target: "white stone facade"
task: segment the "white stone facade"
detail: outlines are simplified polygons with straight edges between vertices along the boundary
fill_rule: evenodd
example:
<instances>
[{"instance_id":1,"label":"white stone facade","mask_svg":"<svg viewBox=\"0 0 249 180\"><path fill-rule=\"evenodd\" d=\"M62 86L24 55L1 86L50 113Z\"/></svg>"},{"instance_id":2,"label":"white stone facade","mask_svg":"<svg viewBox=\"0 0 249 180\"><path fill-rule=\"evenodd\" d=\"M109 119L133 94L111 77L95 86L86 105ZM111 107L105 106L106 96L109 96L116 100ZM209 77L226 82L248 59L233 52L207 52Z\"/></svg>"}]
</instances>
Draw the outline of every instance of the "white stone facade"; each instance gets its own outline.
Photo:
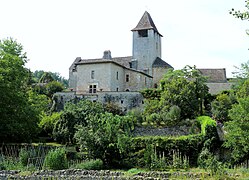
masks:
<instances>
[{"instance_id":1,"label":"white stone facade","mask_svg":"<svg viewBox=\"0 0 249 180\"><path fill-rule=\"evenodd\" d=\"M138 24L132 31L133 33L133 47L132 56L112 58L110 50L104 52L103 57L98 59L83 59L79 57L75 59L69 70L69 85L71 90L76 92L76 94L84 94L104 92L137 92L143 89L154 87L154 84L158 84L163 75L168 69L172 67L161 59L161 38L162 36L158 31L148 12L145 12Z\"/></svg>"}]
</instances>

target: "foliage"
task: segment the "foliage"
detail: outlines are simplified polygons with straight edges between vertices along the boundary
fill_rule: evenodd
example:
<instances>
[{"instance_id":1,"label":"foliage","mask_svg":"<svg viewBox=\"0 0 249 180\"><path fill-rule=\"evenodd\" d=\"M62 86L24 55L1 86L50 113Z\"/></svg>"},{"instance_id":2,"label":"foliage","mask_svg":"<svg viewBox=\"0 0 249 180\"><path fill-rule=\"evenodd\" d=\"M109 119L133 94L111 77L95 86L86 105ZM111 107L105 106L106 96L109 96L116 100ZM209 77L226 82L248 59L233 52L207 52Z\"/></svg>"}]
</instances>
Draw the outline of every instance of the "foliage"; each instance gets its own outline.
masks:
<instances>
[{"instance_id":1,"label":"foliage","mask_svg":"<svg viewBox=\"0 0 249 180\"><path fill-rule=\"evenodd\" d=\"M181 120L181 110L178 106L174 105L172 106L171 106L168 112L162 114L162 118L163 122L167 125L177 125Z\"/></svg>"},{"instance_id":2,"label":"foliage","mask_svg":"<svg viewBox=\"0 0 249 180\"><path fill-rule=\"evenodd\" d=\"M231 155L234 161L239 161L247 155L248 155L249 151L249 144L248 146L249 136L249 97L247 97L242 99L238 99L238 104L234 104L229 112L229 117L230 115L231 120L225 124L225 132L226 130L225 138L226 142L225 140L224 146L228 148L232 151Z\"/></svg>"},{"instance_id":3,"label":"foliage","mask_svg":"<svg viewBox=\"0 0 249 180\"><path fill-rule=\"evenodd\" d=\"M44 162L44 169L59 170L68 168L67 167L67 160L65 154L65 149L61 148L57 148L57 149L49 151L49 152L46 156Z\"/></svg>"},{"instance_id":4,"label":"foliage","mask_svg":"<svg viewBox=\"0 0 249 180\"><path fill-rule=\"evenodd\" d=\"M246 5L245 6L247 10L240 12L242 11L238 10L237 11L233 9L230 11L230 15L231 14L237 18L240 18L242 20L248 20L249 18L249 10L248 12L249 6L249 1L247 0L245 1Z\"/></svg>"},{"instance_id":5,"label":"foliage","mask_svg":"<svg viewBox=\"0 0 249 180\"><path fill-rule=\"evenodd\" d=\"M188 158L187 157L182 155L180 151L176 150L174 150L168 151L170 152L166 154L165 151L159 152L158 153L157 148L150 144L145 148L144 159L145 167L149 168L151 170L158 170L177 169L187 169L189 166Z\"/></svg>"},{"instance_id":6,"label":"foliage","mask_svg":"<svg viewBox=\"0 0 249 180\"><path fill-rule=\"evenodd\" d=\"M77 127L77 131L75 134L75 138L78 144L81 145L81 149L88 152L88 155L93 159L101 159L104 163L104 164L108 166L112 166L116 167L120 165L120 161L127 151L127 146L129 143L130 138L129 137L130 132L133 125L132 121L130 117L124 116L113 115L109 113L103 113L105 114L100 114L90 117L86 126L81 125Z\"/></svg>"},{"instance_id":7,"label":"foliage","mask_svg":"<svg viewBox=\"0 0 249 180\"><path fill-rule=\"evenodd\" d=\"M206 140L211 138L213 139L211 149L217 148L218 140L216 128L216 122L209 117L205 116L202 116L197 118L202 130L199 134L183 136L176 137L162 136L153 136L135 137L131 139L130 148L129 146L130 152L128 157L127 155L127 161L133 162L133 166L163 169L168 168L187 168L190 166L196 165L199 152L201 151L203 144Z\"/></svg>"},{"instance_id":8,"label":"foliage","mask_svg":"<svg viewBox=\"0 0 249 180\"><path fill-rule=\"evenodd\" d=\"M97 160L92 160L86 161L82 163L77 164L74 168L73 166L73 168L81 169L90 170L99 170L103 169L103 161L99 159L95 159Z\"/></svg>"},{"instance_id":9,"label":"foliage","mask_svg":"<svg viewBox=\"0 0 249 180\"><path fill-rule=\"evenodd\" d=\"M244 98L249 97L249 78L245 80L243 81L245 82L241 83L241 86L240 84L239 89L237 91L237 97L240 98Z\"/></svg>"},{"instance_id":10,"label":"foliage","mask_svg":"<svg viewBox=\"0 0 249 180\"><path fill-rule=\"evenodd\" d=\"M60 82L54 81L52 81L50 82L45 85L46 93L46 95L51 98L52 98L53 94L57 92L61 92L64 88L63 86Z\"/></svg>"},{"instance_id":11,"label":"foliage","mask_svg":"<svg viewBox=\"0 0 249 180\"><path fill-rule=\"evenodd\" d=\"M46 115L45 113L41 114L42 118L39 124L39 127L43 129L48 135L52 136L53 130L55 126L55 125L60 118L60 117L62 113L60 112L55 112L50 115Z\"/></svg>"},{"instance_id":12,"label":"foliage","mask_svg":"<svg viewBox=\"0 0 249 180\"><path fill-rule=\"evenodd\" d=\"M175 105L179 107L181 110L181 119L192 118L196 116L199 109L198 100L196 97L195 89L195 85L193 81L188 80L184 77L173 77L170 81L170 83L168 82L167 81L163 87L164 89L162 93L160 104L169 111L170 107Z\"/></svg>"},{"instance_id":13,"label":"foliage","mask_svg":"<svg viewBox=\"0 0 249 180\"><path fill-rule=\"evenodd\" d=\"M43 82L42 77L45 76L44 74L46 74L47 77L49 75L51 78L52 76L52 81L57 81L63 84L63 87L66 87L64 88L68 87L68 80L61 76L59 73L55 72L56 73L52 72L46 72L42 70L36 70L33 74L34 80L36 83L41 82Z\"/></svg>"},{"instance_id":14,"label":"foliage","mask_svg":"<svg viewBox=\"0 0 249 180\"><path fill-rule=\"evenodd\" d=\"M209 140L206 140L203 147L201 152L198 157L198 165L200 168L204 168L204 169L209 171L211 174L211 176L216 175L224 175L224 165L220 162L219 162L217 158L214 154L210 152L211 147L212 139L207 139Z\"/></svg>"},{"instance_id":15,"label":"foliage","mask_svg":"<svg viewBox=\"0 0 249 180\"><path fill-rule=\"evenodd\" d=\"M197 120L201 125L201 133L204 135L208 134L207 133L207 128L208 126L212 127L216 127L216 122L214 120L207 116L201 116L197 118Z\"/></svg>"},{"instance_id":16,"label":"foliage","mask_svg":"<svg viewBox=\"0 0 249 180\"><path fill-rule=\"evenodd\" d=\"M37 124L39 120L39 115L28 98L29 98L27 93L28 89L29 77L29 72L24 66L27 61L26 53L23 53L23 46L11 38L0 41L0 100L0 115L1 113L0 122L0 142L7 141L30 141L38 132L37 128L38 128Z\"/></svg>"},{"instance_id":17,"label":"foliage","mask_svg":"<svg viewBox=\"0 0 249 180\"><path fill-rule=\"evenodd\" d=\"M49 111L49 107L51 103L50 99L45 95L41 94L39 94L33 91L34 90L30 90L26 93L28 93L28 101L36 112L37 112L37 114L47 113Z\"/></svg>"},{"instance_id":18,"label":"foliage","mask_svg":"<svg viewBox=\"0 0 249 180\"><path fill-rule=\"evenodd\" d=\"M34 85L33 87L33 91L39 94L41 94L45 95L51 99L52 99L53 94L57 92L61 92L64 88L62 84L59 82L55 81L51 81L47 83L39 83Z\"/></svg>"},{"instance_id":19,"label":"foliage","mask_svg":"<svg viewBox=\"0 0 249 180\"><path fill-rule=\"evenodd\" d=\"M216 98L211 104L212 110L211 108L212 116L215 120L219 122L224 123L224 122L229 120L228 113L228 112L232 107L232 101L229 95L225 94L219 94Z\"/></svg>"},{"instance_id":20,"label":"foliage","mask_svg":"<svg viewBox=\"0 0 249 180\"><path fill-rule=\"evenodd\" d=\"M161 95L161 91L162 92L160 89L156 89L152 88L154 89L145 89L141 91L140 91L144 98L149 99L160 99Z\"/></svg>"},{"instance_id":21,"label":"foliage","mask_svg":"<svg viewBox=\"0 0 249 180\"><path fill-rule=\"evenodd\" d=\"M48 83L54 81L54 80L51 74L50 73L44 72L40 79L39 78L39 83Z\"/></svg>"},{"instance_id":22,"label":"foliage","mask_svg":"<svg viewBox=\"0 0 249 180\"><path fill-rule=\"evenodd\" d=\"M123 112L121 107L119 105L112 102L107 102L109 103L105 103L104 106L104 110L107 112L111 113L115 115L124 115L124 112Z\"/></svg>"},{"instance_id":23,"label":"foliage","mask_svg":"<svg viewBox=\"0 0 249 180\"><path fill-rule=\"evenodd\" d=\"M129 111L128 111L126 115L132 117L134 124L139 125L141 125L143 121L143 114L142 109L136 108L133 109Z\"/></svg>"},{"instance_id":24,"label":"foliage","mask_svg":"<svg viewBox=\"0 0 249 180\"><path fill-rule=\"evenodd\" d=\"M75 104L71 102L65 104L64 110L63 110L59 120L56 122L53 131L53 136L56 140L56 141L64 143L70 143L74 142L73 138L76 131L76 125L82 125L83 127L88 125L87 124L92 121L91 120L92 116L105 112L103 107L100 103L96 102L92 102L88 100L81 100Z\"/></svg>"},{"instance_id":25,"label":"foliage","mask_svg":"<svg viewBox=\"0 0 249 180\"><path fill-rule=\"evenodd\" d=\"M182 120L187 119L187 118L191 119L195 117L204 113L204 101L208 94L208 88L205 83L206 82L206 78L202 76L195 66L193 67L187 66L181 70L170 70L166 73L161 81L161 89L156 92L159 93L160 91L160 99L158 98L159 96L153 97L152 90L143 91L145 95L149 97L146 102L144 113L147 122L153 121L159 124L163 121L166 125L176 124Z\"/></svg>"},{"instance_id":26,"label":"foliage","mask_svg":"<svg viewBox=\"0 0 249 180\"><path fill-rule=\"evenodd\" d=\"M22 166L26 166L28 163L29 154L28 151L24 150L26 149L21 149L20 153L19 154L19 160L22 165Z\"/></svg>"}]
</instances>

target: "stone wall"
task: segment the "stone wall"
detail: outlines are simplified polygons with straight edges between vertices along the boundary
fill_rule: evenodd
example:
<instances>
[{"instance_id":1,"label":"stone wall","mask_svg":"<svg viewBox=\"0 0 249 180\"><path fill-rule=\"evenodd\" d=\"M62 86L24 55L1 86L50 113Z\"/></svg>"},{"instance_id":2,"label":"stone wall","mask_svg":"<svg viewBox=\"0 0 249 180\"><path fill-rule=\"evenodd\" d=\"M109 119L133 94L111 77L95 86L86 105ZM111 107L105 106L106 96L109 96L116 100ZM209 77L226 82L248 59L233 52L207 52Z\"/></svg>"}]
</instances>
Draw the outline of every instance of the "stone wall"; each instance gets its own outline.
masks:
<instances>
[{"instance_id":1,"label":"stone wall","mask_svg":"<svg viewBox=\"0 0 249 180\"><path fill-rule=\"evenodd\" d=\"M183 126L166 127L162 128L146 127L136 127L132 133L134 137L139 136L179 136L188 135L192 133L190 131L191 127L183 125Z\"/></svg>"},{"instance_id":2,"label":"stone wall","mask_svg":"<svg viewBox=\"0 0 249 180\"><path fill-rule=\"evenodd\" d=\"M98 101L102 103L107 103L111 102L121 107L124 112L125 112L136 107L142 107L143 105L143 97L141 93L137 92L100 92L93 94L77 94L74 92L59 92L54 95L53 100L53 106L54 110L58 111L63 110L65 103L71 101L83 99L87 99L93 101Z\"/></svg>"},{"instance_id":3,"label":"stone wall","mask_svg":"<svg viewBox=\"0 0 249 180\"><path fill-rule=\"evenodd\" d=\"M156 83L157 85L158 87L160 83L160 81L163 77L164 75L169 69L165 67L155 67L152 69L153 75L153 88Z\"/></svg>"},{"instance_id":4,"label":"stone wall","mask_svg":"<svg viewBox=\"0 0 249 180\"><path fill-rule=\"evenodd\" d=\"M0 179L3 180L17 180L22 179L31 180L56 179L73 180L77 179L92 180L124 180L128 179L133 180L140 180L147 179L145 180L172 179L183 179L181 178L188 179L205 179L210 178L210 174L208 173L199 172L195 173L191 172L185 172L175 171L177 172L159 171L139 172L128 176L123 172L118 171L102 170L96 171L98 170L91 170L71 169L67 169L65 170L59 170L55 171L49 170L44 170L32 172L30 174L26 175L21 175L21 171L17 170L0 170ZM231 174L231 176L233 176L234 177L235 176ZM237 178L239 177L238 175Z\"/></svg>"},{"instance_id":5,"label":"stone wall","mask_svg":"<svg viewBox=\"0 0 249 180\"><path fill-rule=\"evenodd\" d=\"M141 93L137 92L100 92L102 93L98 93L98 101L103 102L101 103L106 103L111 102L120 106L122 108L125 113L126 111L136 107L141 107L143 104L143 97Z\"/></svg>"},{"instance_id":6,"label":"stone wall","mask_svg":"<svg viewBox=\"0 0 249 180\"><path fill-rule=\"evenodd\" d=\"M128 90L131 91L138 91L147 88L151 88L152 86L152 79L151 77L139 72L127 69L125 71L125 76L129 74L129 81L127 82L125 81L125 89L124 91ZM127 78L125 77L124 77L124 79Z\"/></svg>"}]
</instances>

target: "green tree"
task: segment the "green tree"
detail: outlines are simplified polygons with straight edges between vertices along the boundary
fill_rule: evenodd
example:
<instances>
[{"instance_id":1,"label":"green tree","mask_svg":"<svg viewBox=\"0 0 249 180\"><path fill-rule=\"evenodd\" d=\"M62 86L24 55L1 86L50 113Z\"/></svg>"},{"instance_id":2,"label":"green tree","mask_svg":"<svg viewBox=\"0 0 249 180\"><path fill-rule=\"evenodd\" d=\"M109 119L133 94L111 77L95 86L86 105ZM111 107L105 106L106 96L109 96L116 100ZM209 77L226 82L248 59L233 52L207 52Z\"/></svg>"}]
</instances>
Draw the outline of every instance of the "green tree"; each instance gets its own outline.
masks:
<instances>
[{"instance_id":1,"label":"green tree","mask_svg":"<svg viewBox=\"0 0 249 180\"><path fill-rule=\"evenodd\" d=\"M211 104L212 110L211 108L212 113L212 117L217 121L224 122L229 120L228 112L232 107L232 102L230 96L226 94L219 94L216 98Z\"/></svg>"},{"instance_id":2,"label":"green tree","mask_svg":"<svg viewBox=\"0 0 249 180\"><path fill-rule=\"evenodd\" d=\"M77 143L80 144L83 151L87 151L89 156L94 159L100 159L108 166L117 167L120 165L122 157L127 153L127 149L129 142L130 132L133 126L133 120L128 116L122 116L114 115L110 113L102 113L90 117L87 126L78 126L75 136Z\"/></svg>"},{"instance_id":3,"label":"green tree","mask_svg":"<svg viewBox=\"0 0 249 180\"><path fill-rule=\"evenodd\" d=\"M42 116L40 123L39 121L39 126L46 134L52 138L53 136L52 137L53 130L58 120L59 122L60 117L62 112L55 112L50 115L48 115L44 113L41 114L41 118Z\"/></svg>"},{"instance_id":4,"label":"green tree","mask_svg":"<svg viewBox=\"0 0 249 180\"><path fill-rule=\"evenodd\" d=\"M30 141L34 137L37 132L37 124L39 120L38 115L35 110L31 105L28 99L28 94L27 94L29 78L29 72L24 66L27 61L26 53L23 53L23 46L11 38L0 41L0 105L0 141Z\"/></svg>"},{"instance_id":5,"label":"green tree","mask_svg":"<svg viewBox=\"0 0 249 180\"><path fill-rule=\"evenodd\" d=\"M78 125L86 126L90 120L90 117L95 116L93 115L105 112L103 107L100 103L96 102L92 102L88 100L82 100L74 104L74 103L70 102L65 104L64 110L63 110L59 120L55 123L55 126L53 131L53 135L56 140L63 143L73 143L74 141L73 136L74 138L75 130L76 132L75 126Z\"/></svg>"},{"instance_id":6,"label":"green tree","mask_svg":"<svg viewBox=\"0 0 249 180\"><path fill-rule=\"evenodd\" d=\"M239 88L237 90L237 94L238 98L245 98L249 96L249 79L245 79L247 80L244 80L242 84L239 86L238 85Z\"/></svg>"},{"instance_id":7,"label":"green tree","mask_svg":"<svg viewBox=\"0 0 249 180\"><path fill-rule=\"evenodd\" d=\"M50 81L49 79L50 82L52 77L53 80L51 81L57 81L63 84L63 85L66 89L68 86L68 79L66 79L59 74L60 73L54 72L46 72L42 70L36 70L33 74L34 81L38 83L39 82L45 81L44 80L44 78L47 79L44 77L49 76Z\"/></svg>"},{"instance_id":8,"label":"green tree","mask_svg":"<svg viewBox=\"0 0 249 180\"><path fill-rule=\"evenodd\" d=\"M208 88L206 84L206 78L201 75L200 71L196 69L196 67L187 66L180 70L175 70L171 69L165 74L160 83L160 90L158 90L154 99L152 91L143 91L143 93L148 94L147 97L149 97L146 101L144 113L144 116L147 122L155 122L160 124L163 121L165 125L174 125L187 118L193 118L199 115L203 115L205 111L204 105L204 101L208 94ZM157 93L160 92L160 95Z\"/></svg>"},{"instance_id":9,"label":"green tree","mask_svg":"<svg viewBox=\"0 0 249 180\"><path fill-rule=\"evenodd\" d=\"M40 79L39 78L39 83L48 83L54 81L54 79L51 74L52 73L44 72Z\"/></svg>"},{"instance_id":10,"label":"green tree","mask_svg":"<svg viewBox=\"0 0 249 180\"><path fill-rule=\"evenodd\" d=\"M245 157L249 152L249 147L248 143L249 139L249 97L247 97L242 99L238 99L238 104L234 104L229 112L229 115L231 119L232 120L226 123L225 122L225 126L226 134L224 146L232 150L231 155L234 161L238 161Z\"/></svg>"},{"instance_id":11,"label":"green tree","mask_svg":"<svg viewBox=\"0 0 249 180\"><path fill-rule=\"evenodd\" d=\"M47 83L45 86L46 91L45 92L47 96L51 99L52 99L53 94L57 92L61 92L64 88L62 84L60 82L54 81L50 81L52 82Z\"/></svg>"},{"instance_id":12,"label":"green tree","mask_svg":"<svg viewBox=\"0 0 249 180\"><path fill-rule=\"evenodd\" d=\"M162 107L168 111L169 111L170 107L175 105L179 107L181 111L181 118L184 119L188 118L192 118L198 115L203 115L203 105L205 96L208 94L208 88L205 83L205 79L195 67L186 66L184 69L180 70L173 71L169 71L161 81L162 93L160 102Z\"/></svg>"}]
</instances>

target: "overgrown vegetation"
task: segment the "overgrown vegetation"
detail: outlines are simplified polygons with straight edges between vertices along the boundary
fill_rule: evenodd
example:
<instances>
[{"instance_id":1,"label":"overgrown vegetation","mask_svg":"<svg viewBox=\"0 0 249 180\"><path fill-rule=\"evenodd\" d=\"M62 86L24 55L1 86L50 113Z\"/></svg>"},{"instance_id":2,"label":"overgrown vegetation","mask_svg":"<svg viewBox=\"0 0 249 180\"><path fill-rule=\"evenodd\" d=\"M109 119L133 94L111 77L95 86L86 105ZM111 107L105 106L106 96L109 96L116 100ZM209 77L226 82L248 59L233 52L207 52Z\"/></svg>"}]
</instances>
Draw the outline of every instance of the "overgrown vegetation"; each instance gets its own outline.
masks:
<instances>
[{"instance_id":1,"label":"overgrown vegetation","mask_svg":"<svg viewBox=\"0 0 249 180\"><path fill-rule=\"evenodd\" d=\"M22 46L13 39L9 38L0 41L0 140L2 144L0 156L0 170L16 169L33 171L39 169L48 169L57 170L71 167L89 170L94 169L117 168L130 169L128 173L133 174L146 170L169 171L188 171L192 168L201 168L211 176L217 178L227 177L229 173L233 175L232 168L237 166L244 162L248 162L249 154L249 62L242 64L236 77L233 89L213 96L209 94L206 83L207 77L203 77L195 67L187 66L180 70L169 70L162 79L159 87L152 89L146 89L141 92L146 99L144 109L134 109L125 114L120 107L110 102L104 105L84 99L67 103L61 112L54 112L51 108L52 95L56 92L61 91L68 85L66 80L56 73L38 71L32 73L24 67L27 59ZM35 149L19 148L12 154L8 153L13 151L4 149L7 142L13 142L38 141L39 136L44 136L62 144L63 147L54 147L45 151ZM169 128L183 126L190 128L188 135L168 136L133 136L133 131L138 127L156 128L160 129L165 127ZM241 19L248 19L248 12L242 12L231 10L232 14ZM223 133L225 140L220 140L217 128ZM76 159L76 163L70 164L72 155ZM242 176L249 175L247 170ZM207 178L206 173L202 177Z\"/></svg>"}]
</instances>

